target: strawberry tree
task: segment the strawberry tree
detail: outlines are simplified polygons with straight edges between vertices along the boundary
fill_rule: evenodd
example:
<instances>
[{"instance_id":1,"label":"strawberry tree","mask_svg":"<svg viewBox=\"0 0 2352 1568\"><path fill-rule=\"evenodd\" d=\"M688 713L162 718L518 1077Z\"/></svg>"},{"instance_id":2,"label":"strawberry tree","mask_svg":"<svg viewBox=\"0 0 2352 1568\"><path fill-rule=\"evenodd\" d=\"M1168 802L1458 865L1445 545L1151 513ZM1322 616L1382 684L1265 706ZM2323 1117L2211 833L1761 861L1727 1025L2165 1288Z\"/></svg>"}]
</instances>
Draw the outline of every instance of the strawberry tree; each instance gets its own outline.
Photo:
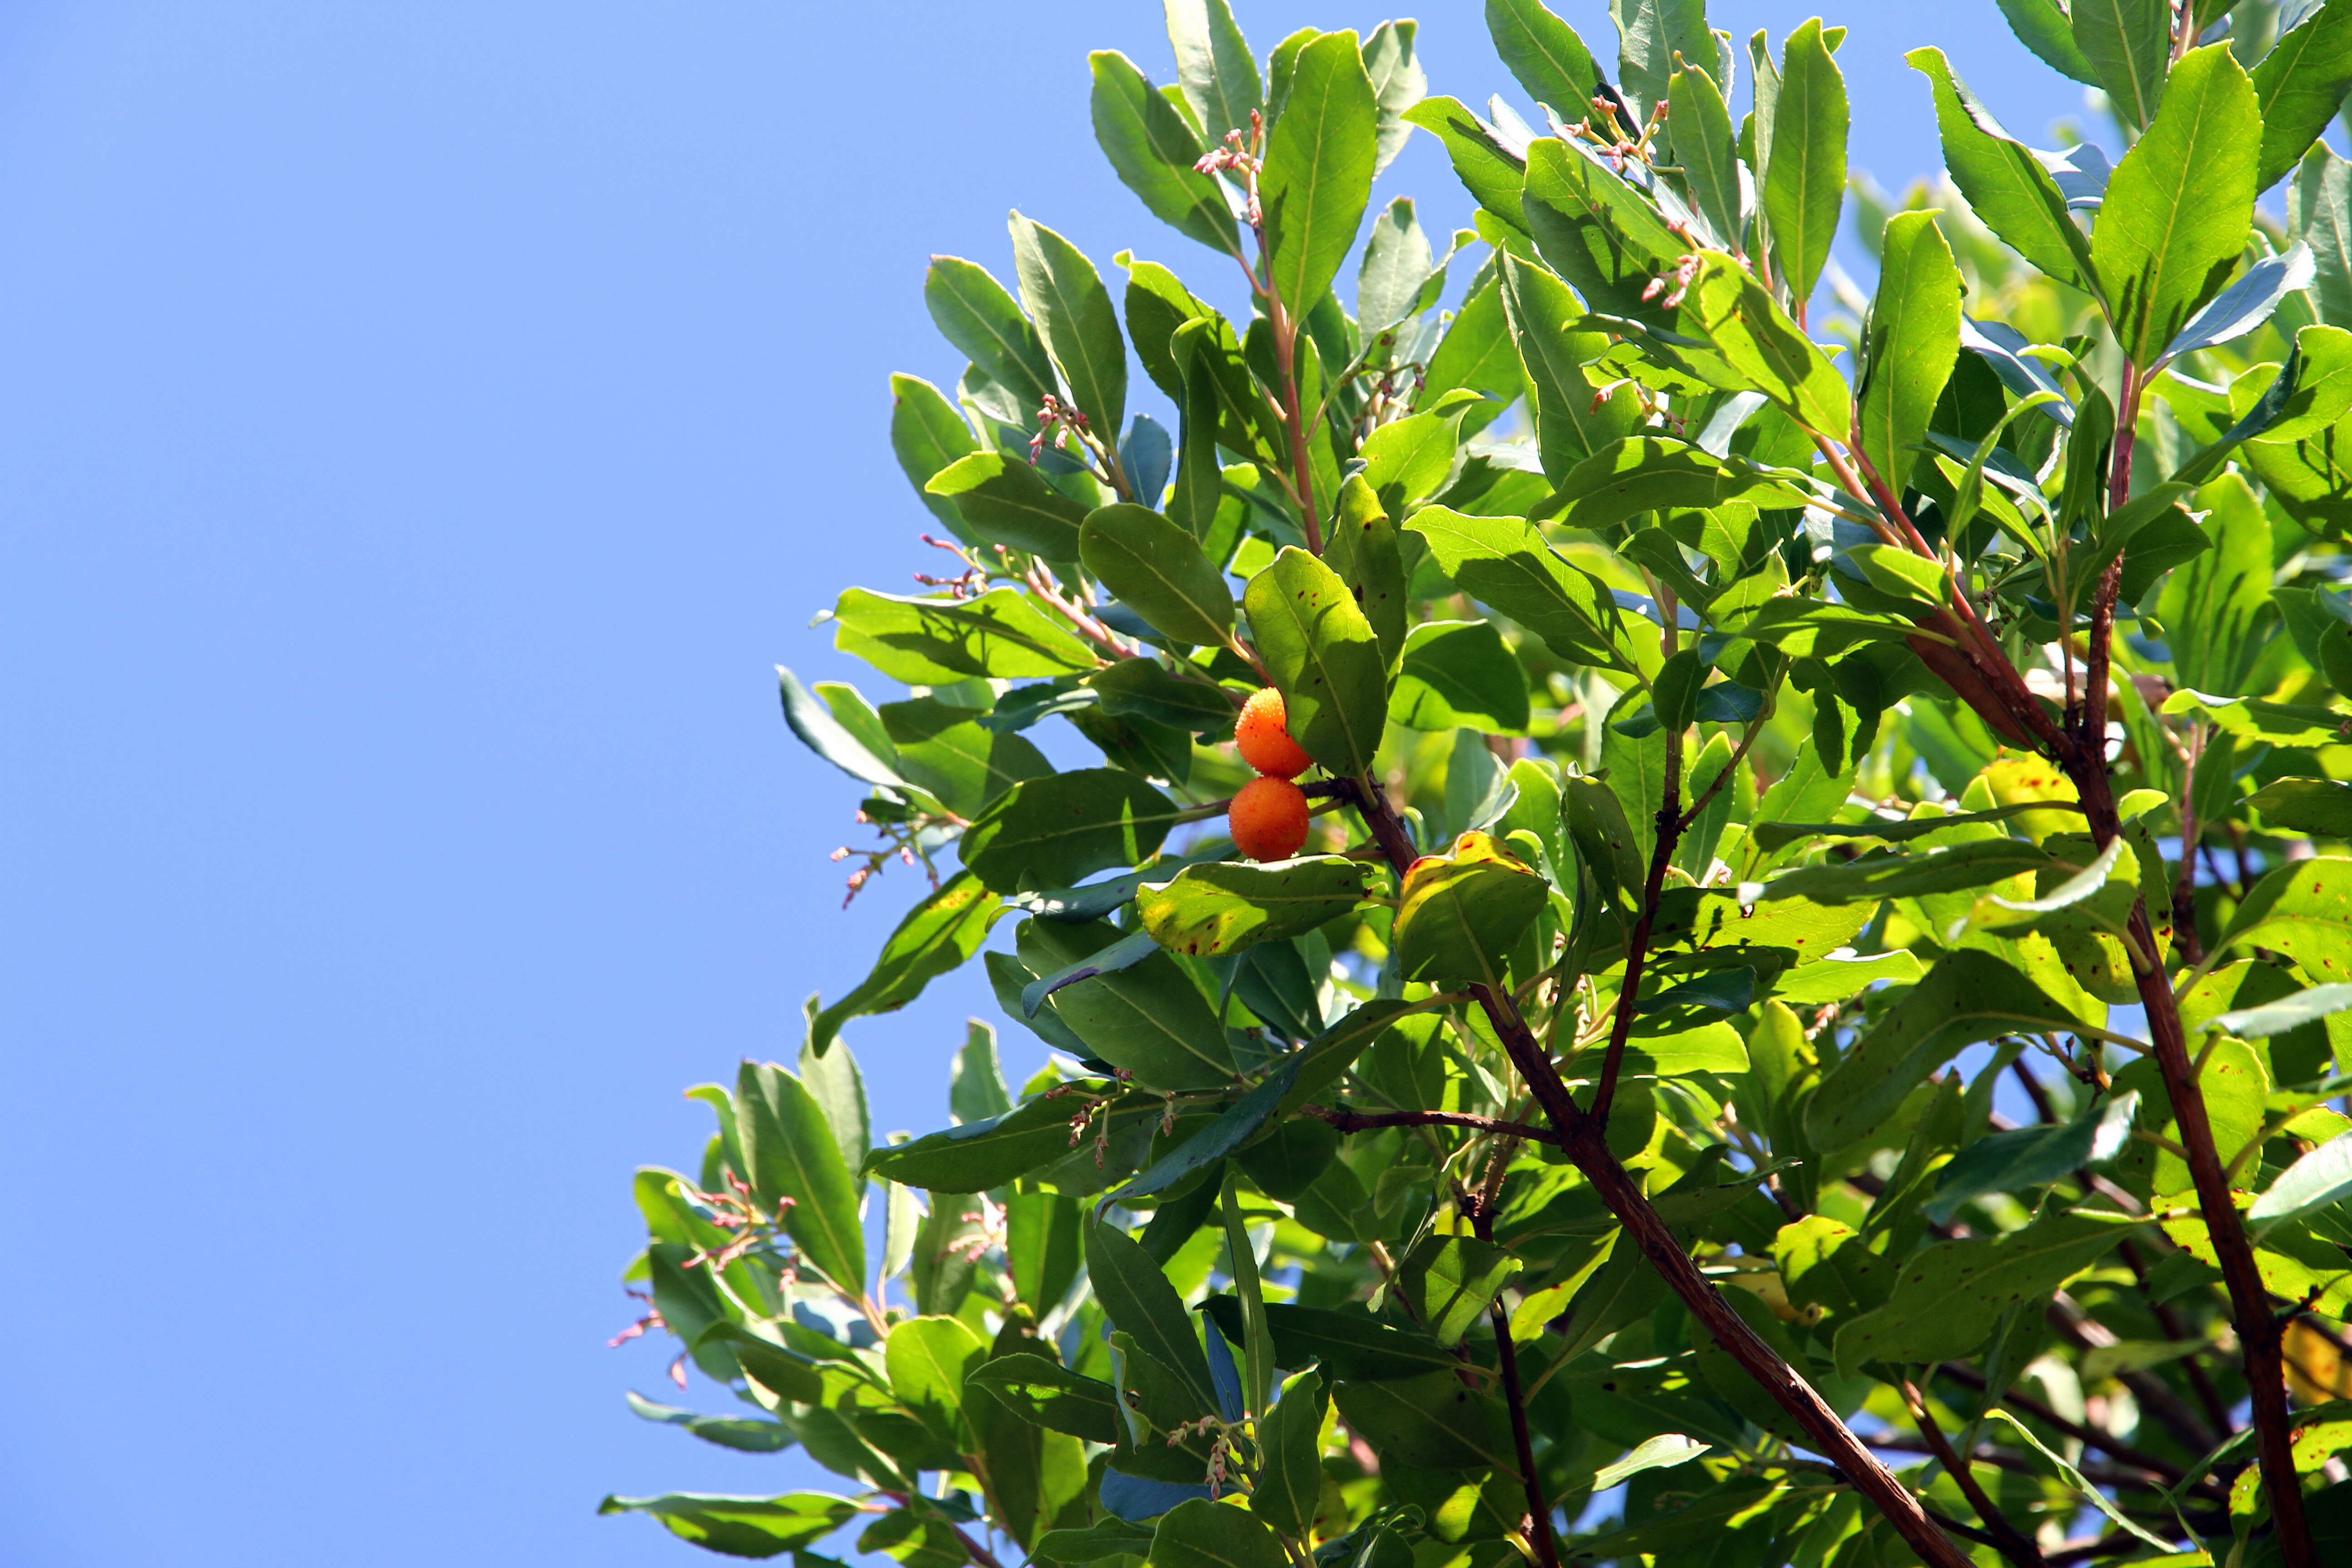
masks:
<instances>
[{"instance_id":1,"label":"strawberry tree","mask_svg":"<svg viewBox=\"0 0 2352 1568\"><path fill-rule=\"evenodd\" d=\"M2352 167L2320 139L2352 86L2352 0L1999 0L2018 38L2054 72L2104 94L2110 143L2034 149L1996 121L1932 46L1908 56L1948 172L1896 202L1850 184L1842 28L1808 21L1778 46L1709 31L1698 1L1622 0L1613 61L1536 0L1486 0L1486 20L1520 100L1429 96L1412 22L1293 36L1256 57L1222 0L1168 0L1179 80L1157 86L1121 53L1092 56L1094 126L1124 184L1181 238L1096 263L1042 221L1012 218L1013 279L940 257L925 303L965 365L950 388L896 376L891 437L948 563L914 595L848 588L829 620L883 686L782 681L793 732L864 786L857 889L917 895L868 974L811 1013L798 1067L746 1064L697 1172L642 1172L644 1319L752 1413L639 1412L739 1448L803 1447L845 1491L612 1500L718 1552L809 1557L835 1533L920 1568L1146 1561L1155 1568L1501 1568L1501 1564L2318 1563L2352 1562L2351 1121L2334 1108L2352 1059ZM956 1055L946 1130L877 1142L842 1027L972 962L1048 1062L1013 1094L984 1023ZM1433 240L1404 197L1373 209L1373 179L1416 131L1441 141L1475 205L1474 227ZM1246 277L1246 310L1221 312L1161 257ZM1877 268L1864 290L1831 257L1848 218ZM1176 408L1176 435L1129 407L1137 368ZM1058 769L1033 737L1066 727L1098 757Z\"/></svg>"}]
</instances>

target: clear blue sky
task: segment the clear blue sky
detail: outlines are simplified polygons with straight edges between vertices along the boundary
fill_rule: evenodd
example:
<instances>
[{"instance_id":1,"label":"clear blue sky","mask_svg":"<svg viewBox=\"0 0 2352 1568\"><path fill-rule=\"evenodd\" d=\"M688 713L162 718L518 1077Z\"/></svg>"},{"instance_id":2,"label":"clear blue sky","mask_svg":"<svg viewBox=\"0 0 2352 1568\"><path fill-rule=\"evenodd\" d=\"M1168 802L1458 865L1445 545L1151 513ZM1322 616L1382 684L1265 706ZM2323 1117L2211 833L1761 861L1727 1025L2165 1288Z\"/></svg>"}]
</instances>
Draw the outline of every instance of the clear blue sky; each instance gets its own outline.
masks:
<instances>
[{"instance_id":1,"label":"clear blue sky","mask_svg":"<svg viewBox=\"0 0 2352 1568\"><path fill-rule=\"evenodd\" d=\"M1212 255L1154 224L1110 175L1087 130L1086 50L1115 46L1165 80L1171 66L1155 4L647 5L313 0L16 0L0 10L0 1237L12 1267L0 1447L0 1562L23 1568L702 1562L645 1520L593 1517L605 1490L784 1490L813 1479L804 1461L733 1456L628 1415L623 1387L661 1394L662 1351L603 1345L633 1314L615 1274L642 1237L627 1193L633 1166L694 1160L709 1123L681 1089L798 1047L802 998L853 984L915 885L904 871L837 913L854 785L799 749L780 722L770 665L851 674L806 620L850 580L903 591L927 520L887 454L886 374L957 374L919 299L927 254L951 250L1009 274L1003 215L1016 204L1108 261L1122 246L1217 279ZM1990 0L1845 5L1857 162L1891 187L1937 163L1926 90L1899 53L1937 41L2021 133L2080 112L2080 96L2011 44ZM982 988L962 975L901 1014L852 1026L883 1129L943 1122L946 1060ZM1468 0L1422 11L1432 89L1478 102L1507 86ZM1466 206L1425 137L1383 179L1449 226ZM1259 50L1307 23L1369 27L1377 11L1242 0ZM1717 26L1785 33L1811 6L1717 3ZM1565 7L1598 50L1611 36L1600 0Z\"/></svg>"}]
</instances>

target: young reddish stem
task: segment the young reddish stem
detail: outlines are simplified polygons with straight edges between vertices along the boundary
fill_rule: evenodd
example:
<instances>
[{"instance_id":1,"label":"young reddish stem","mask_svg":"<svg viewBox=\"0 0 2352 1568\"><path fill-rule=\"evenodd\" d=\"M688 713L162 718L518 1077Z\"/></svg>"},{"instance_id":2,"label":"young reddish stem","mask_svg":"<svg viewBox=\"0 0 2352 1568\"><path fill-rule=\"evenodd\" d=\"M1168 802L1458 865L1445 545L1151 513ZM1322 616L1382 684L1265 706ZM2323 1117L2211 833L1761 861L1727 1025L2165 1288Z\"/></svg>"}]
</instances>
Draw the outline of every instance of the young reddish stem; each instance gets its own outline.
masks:
<instances>
[{"instance_id":1,"label":"young reddish stem","mask_svg":"<svg viewBox=\"0 0 2352 1568\"><path fill-rule=\"evenodd\" d=\"M1906 1378L1900 1386L1904 1398L1927 1446L1972 1506L1999 1552L2017 1568L2048 1568L2044 1559L2032 1541L2023 1535L2000 1510L1972 1474L1967 1461L1957 1453L1930 1412L1919 1389Z\"/></svg>"},{"instance_id":2,"label":"young reddish stem","mask_svg":"<svg viewBox=\"0 0 2352 1568\"><path fill-rule=\"evenodd\" d=\"M1638 915L1629 940L1622 983L1600 1075L1588 1113L1605 1130L1629 1037L1659 900L1685 821L1680 809L1681 732L1668 735L1662 804L1654 818L1655 838Z\"/></svg>"}]
</instances>

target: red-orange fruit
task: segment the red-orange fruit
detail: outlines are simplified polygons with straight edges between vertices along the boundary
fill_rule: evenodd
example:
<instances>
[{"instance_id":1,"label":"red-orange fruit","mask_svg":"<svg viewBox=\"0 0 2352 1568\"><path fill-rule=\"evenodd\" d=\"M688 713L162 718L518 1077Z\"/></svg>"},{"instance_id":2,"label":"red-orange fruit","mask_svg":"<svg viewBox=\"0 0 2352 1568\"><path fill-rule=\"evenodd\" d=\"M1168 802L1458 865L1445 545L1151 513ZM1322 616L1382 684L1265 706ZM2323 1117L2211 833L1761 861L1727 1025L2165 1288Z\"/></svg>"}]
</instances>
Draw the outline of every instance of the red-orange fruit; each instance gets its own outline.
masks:
<instances>
[{"instance_id":1,"label":"red-orange fruit","mask_svg":"<svg viewBox=\"0 0 2352 1568\"><path fill-rule=\"evenodd\" d=\"M1286 778L1265 776L1251 780L1234 796L1229 810L1229 829L1236 847L1250 858L1262 862L1285 859L1296 855L1307 841L1309 806L1302 789Z\"/></svg>"},{"instance_id":2,"label":"red-orange fruit","mask_svg":"<svg viewBox=\"0 0 2352 1568\"><path fill-rule=\"evenodd\" d=\"M1279 689L1269 687L1261 689L1248 699L1235 724L1234 738L1242 758L1262 775L1290 780L1311 766L1311 759L1287 732L1285 700Z\"/></svg>"}]
</instances>

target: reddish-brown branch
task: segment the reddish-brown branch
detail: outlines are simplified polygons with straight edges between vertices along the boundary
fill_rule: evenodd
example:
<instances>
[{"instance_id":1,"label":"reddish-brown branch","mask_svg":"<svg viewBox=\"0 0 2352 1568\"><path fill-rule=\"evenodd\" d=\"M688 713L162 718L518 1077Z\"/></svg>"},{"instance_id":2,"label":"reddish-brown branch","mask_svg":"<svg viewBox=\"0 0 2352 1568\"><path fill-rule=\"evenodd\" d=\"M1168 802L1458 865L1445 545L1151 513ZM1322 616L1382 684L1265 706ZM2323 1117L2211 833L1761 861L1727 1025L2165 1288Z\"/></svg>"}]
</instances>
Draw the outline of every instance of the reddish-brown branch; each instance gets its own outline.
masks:
<instances>
[{"instance_id":1,"label":"reddish-brown branch","mask_svg":"<svg viewBox=\"0 0 2352 1568\"><path fill-rule=\"evenodd\" d=\"M1323 1121L1342 1132L1413 1126L1447 1126L1558 1145L1562 1141L1551 1131L1527 1124L1461 1113L1439 1111L1409 1111L1368 1113L1309 1103L1299 1108L1302 1112Z\"/></svg>"},{"instance_id":2,"label":"reddish-brown branch","mask_svg":"<svg viewBox=\"0 0 2352 1568\"><path fill-rule=\"evenodd\" d=\"M1906 1377L1900 1387L1906 1405L1929 1448L1974 1509L1998 1550L2017 1568L2047 1568L2041 1553L2031 1540L2022 1534L2000 1509L1973 1475L1969 1465L1955 1450L1929 1411L1921 1392Z\"/></svg>"},{"instance_id":3,"label":"reddish-brown branch","mask_svg":"<svg viewBox=\"0 0 2352 1568\"><path fill-rule=\"evenodd\" d=\"M1599 1122L1577 1106L1550 1058L1510 996L1489 985L1471 987L1524 1082L1561 1141L1561 1145L1632 1240L1694 1317L1804 1430L1812 1449L1827 1458L1931 1568L1969 1568L1969 1560L1929 1517L1919 1502L1850 1429L1804 1378L1752 1330L1692 1261L1635 1181L1609 1149ZM1412 845L1385 794L1370 779L1355 782L1356 800L1374 837L1388 848L1393 868L1402 876L1412 858Z\"/></svg>"},{"instance_id":4,"label":"reddish-brown branch","mask_svg":"<svg viewBox=\"0 0 2352 1568\"><path fill-rule=\"evenodd\" d=\"M1670 868L1684 824L1679 798L1682 737L1678 731L1668 733L1662 798L1654 824L1655 837L1639 911L1628 942L1622 983L1600 1075L1588 1112L1605 1131L1636 1008L1638 994L1666 870Z\"/></svg>"}]
</instances>

